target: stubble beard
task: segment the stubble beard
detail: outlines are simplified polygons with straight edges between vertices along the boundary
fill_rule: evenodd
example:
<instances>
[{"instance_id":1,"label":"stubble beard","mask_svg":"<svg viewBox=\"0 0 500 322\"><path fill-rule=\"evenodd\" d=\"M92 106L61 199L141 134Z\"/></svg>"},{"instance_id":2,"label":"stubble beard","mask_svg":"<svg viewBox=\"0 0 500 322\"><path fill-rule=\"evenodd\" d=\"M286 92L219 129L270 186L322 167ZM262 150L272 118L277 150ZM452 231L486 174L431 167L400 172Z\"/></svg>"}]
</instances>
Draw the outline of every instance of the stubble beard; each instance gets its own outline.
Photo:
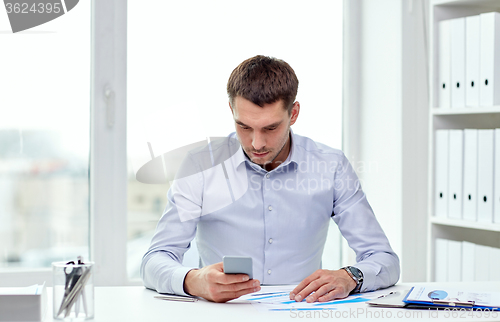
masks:
<instances>
[{"instance_id":1,"label":"stubble beard","mask_svg":"<svg viewBox=\"0 0 500 322\"><path fill-rule=\"evenodd\" d=\"M263 163L259 163L255 161L248 155L252 155L252 152L260 153L255 150L251 150L248 154L247 152L247 149L243 149L245 150L245 152L251 161L252 162L262 167L264 167L267 165L272 163L278 156L281 153L285 146L290 135L290 131L288 128L288 130L282 141L281 147L278 152L274 155L272 157L269 161L264 161ZM267 150L271 153L272 153L272 150ZM263 153L266 152L265 150Z\"/></svg>"}]
</instances>

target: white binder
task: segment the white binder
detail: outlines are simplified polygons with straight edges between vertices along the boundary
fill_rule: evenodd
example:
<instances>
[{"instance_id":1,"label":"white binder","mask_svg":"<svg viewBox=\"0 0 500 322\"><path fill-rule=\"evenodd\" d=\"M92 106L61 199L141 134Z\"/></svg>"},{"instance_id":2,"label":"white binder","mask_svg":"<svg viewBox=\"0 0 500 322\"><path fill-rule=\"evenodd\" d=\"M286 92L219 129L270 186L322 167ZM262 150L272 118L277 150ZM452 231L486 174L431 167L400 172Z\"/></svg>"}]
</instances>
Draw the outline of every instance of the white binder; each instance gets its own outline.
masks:
<instances>
[{"instance_id":1,"label":"white binder","mask_svg":"<svg viewBox=\"0 0 500 322\"><path fill-rule=\"evenodd\" d=\"M448 257L447 259L448 251L448 240L439 238L436 238L435 243L435 282L448 282L447 274L448 276Z\"/></svg>"},{"instance_id":2,"label":"white binder","mask_svg":"<svg viewBox=\"0 0 500 322\"><path fill-rule=\"evenodd\" d=\"M449 135L449 130L436 130L435 161L435 179L434 202L434 215L437 217L447 217L448 213L448 157Z\"/></svg>"},{"instance_id":3,"label":"white binder","mask_svg":"<svg viewBox=\"0 0 500 322\"><path fill-rule=\"evenodd\" d=\"M478 165L477 161L478 153L477 155L478 134L477 129L464 129L464 151L463 194L463 219L469 221L477 221L477 205L478 201L477 188L477 177Z\"/></svg>"},{"instance_id":4,"label":"white binder","mask_svg":"<svg viewBox=\"0 0 500 322\"><path fill-rule=\"evenodd\" d=\"M500 31L500 14L495 12L480 14L480 35L481 33L480 43L480 106L487 106L500 105Z\"/></svg>"},{"instance_id":5,"label":"white binder","mask_svg":"<svg viewBox=\"0 0 500 322\"><path fill-rule=\"evenodd\" d=\"M494 141L495 145L494 168L494 195L493 199L494 219L494 223L500 223L500 129L495 129L495 136Z\"/></svg>"},{"instance_id":6,"label":"white binder","mask_svg":"<svg viewBox=\"0 0 500 322\"><path fill-rule=\"evenodd\" d=\"M440 21L438 27L439 36L438 49L438 89L435 91L438 95L438 107L443 108L450 108L450 102L451 98L450 93L450 83L451 73L450 68L451 64L450 57L450 20Z\"/></svg>"},{"instance_id":7,"label":"white binder","mask_svg":"<svg viewBox=\"0 0 500 322\"><path fill-rule=\"evenodd\" d=\"M475 256L475 244L463 240L462 245L462 263L461 268L462 278L462 282L471 282L475 280L475 262L474 264Z\"/></svg>"},{"instance_id":8,"label":"white binder","mask_svg":"<svg viewBox=\"0 0 500 322\"><path fill-rule=\"evenodd\" d=\"M475 269L475 281L489 281L490 278L489 273L489 263L490 247L482 245L475 244L475 255L474 259Z\"/></svg>"},{"instance_id":9,"label":"white binder","mask_svg":"<svg viewBox=\"0 0 500 322\"><path fill-rule=\"evenodd\" d=\"M466 61L466 80L465 84L466 96L466 106L471 107L475 107L479 106L479 75L480 53L480 15L466 17L466 55L465 53Z\"/></svg>"},{"instance_id":10,"label":"white binder","mask_svg":"<svg viewBox=\"0 0 500 322\"><path fill-rule=\"evenodd\" d=\"M463 182L462 177L463 179L463 130L449 130L449 139L448 176L448 218L462 219L462 210Z\"/></svg>"},{"instance_id":11,"label":"white binder","mask_svg":"<svg viewBox=\"0 0 500 322\"><path fill-rule=\"evenodd\" d=\"M478 209L478 222L489 223L493 223L493 178L494 136L494 130L478 130Z\"/></svg>"},{"instance_id":12,"label":"white binder","mask_svg":"<svg viewBox=\"0 0 500 322\"><path fill-rule=\"evenodd\" d=\"M448 240L448 253L447 257L448 263L447 270L448 268L448 277L447 282L460 282L462 279L462 242L458 241Z\"/></svg>"},{"instance_id":13,"label":"white binder","mask_svg":"<svg viewBox=\"0 0 500 322\"><path fill-rule=\"evenodd\" d=\"M48 300L47 289L44 282L43 284L37 284L26 287L0 287L0 321L4 322L5 321L44 321L47 314Z\"/></svg>"},{"instance_id":14,"label":"white binder","mask_svg":"<svg viewBox=\"0 0 500 322\"><path fill-rule=\"evenodd\" d=\"M450 88L451 94L451 108L461 108L465 107L465 40L465 18L459 18L451 20L451 31L450 29L451 42L450 46L451 50L451 84Z\"/></svg>"},{"instance_id":15,"label":"white binder","mask_svg":"<svg viewBox=\"0 0 500 322\"><path fill-rule=\"evenodd\" d=\"M498 271L498 270L500 266L500 248L490 247L489 250L490 254L489 255L489 280L492 281L500 281L500 275Z\"/></svg>"}]
</instances>

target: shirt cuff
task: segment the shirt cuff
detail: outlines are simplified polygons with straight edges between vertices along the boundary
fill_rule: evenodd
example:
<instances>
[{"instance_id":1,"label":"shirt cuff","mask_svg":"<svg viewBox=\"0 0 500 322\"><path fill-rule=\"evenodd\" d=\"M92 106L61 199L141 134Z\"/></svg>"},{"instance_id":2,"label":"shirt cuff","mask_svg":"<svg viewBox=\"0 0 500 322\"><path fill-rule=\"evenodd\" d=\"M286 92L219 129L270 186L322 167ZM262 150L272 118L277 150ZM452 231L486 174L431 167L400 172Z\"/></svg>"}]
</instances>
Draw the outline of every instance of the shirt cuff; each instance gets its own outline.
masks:
<instances>
[{"instance_id":1,"label":"shirt cuff","mask_svg":"<svg viewBox=\"0 0 500 322\"><path fill-rule=\"evenodd\" d=\"M185 292L184 289L184 281L187 274L190 270L194 269L195 268L181 266L183 267L178 268L173 272L171 280L171 288L175 294L179 295L190 296L190 295Z\"/></svg>"},{"instance_id":2,"label":"shirt cuff","mask_svg":"<svg viewBox=\"0 0 500 322\"><path fill-rule=\"evenodd\" d=\"M372 291L378 288L375 285L377 276L380 271L380 269L375 269L371 263L366 263L360 262L356 264L351 266L358 268L363 274L363 283L360 292L363 292Z\"/></svg>"}]
</instances>

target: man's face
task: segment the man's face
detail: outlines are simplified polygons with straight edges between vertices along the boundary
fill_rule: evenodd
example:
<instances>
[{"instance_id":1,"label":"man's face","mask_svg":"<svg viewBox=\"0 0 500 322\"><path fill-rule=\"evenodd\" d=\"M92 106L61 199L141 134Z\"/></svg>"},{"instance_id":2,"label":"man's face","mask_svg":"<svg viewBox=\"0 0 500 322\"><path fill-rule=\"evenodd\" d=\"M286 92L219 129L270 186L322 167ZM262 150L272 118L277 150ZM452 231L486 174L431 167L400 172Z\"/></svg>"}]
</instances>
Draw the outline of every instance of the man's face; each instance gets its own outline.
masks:
<instances>
[{"instance_id":1,"label":"man's face","mask_svg":"<svg viewBox=\"0 0 500 322\"><path fill-rule=\"evenodd\" d=\"M271 104L266 104L261 107L244 98L237 96L234 100L233 106L230 105L235 123L236 130L240 143L248 157L255 163L262 166L271 164L270 168L273 169L286 160L289 150L289 128L297 119L300 107L299 103L295 101L291 116L285 109L281 100Z\"/></svg>"}]
</instances>

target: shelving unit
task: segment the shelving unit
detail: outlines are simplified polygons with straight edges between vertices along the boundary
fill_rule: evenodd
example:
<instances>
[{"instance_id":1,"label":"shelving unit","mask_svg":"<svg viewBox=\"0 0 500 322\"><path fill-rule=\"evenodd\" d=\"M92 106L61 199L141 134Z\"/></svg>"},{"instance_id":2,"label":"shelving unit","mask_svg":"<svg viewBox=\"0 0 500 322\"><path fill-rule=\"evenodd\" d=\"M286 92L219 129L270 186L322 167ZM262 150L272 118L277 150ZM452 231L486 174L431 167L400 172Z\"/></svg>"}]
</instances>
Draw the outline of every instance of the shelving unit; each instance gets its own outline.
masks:
<instances>
[{"instance_id":1,"label":"shelving unit","mask_svg":"<svg viewBox=\"0 0 500 322\"><path fill-rule=\"evenodd\" d=\"M500 112L500 106L495 106L491 107L472 107L458 108L450 109L432 108L432 114L435 115L449 115L482 114L499 114Z\"/></svg>"},{"instance_id":2,"label":"shelving unit","mask_svg":"<svg viewBox=\"0 0 500 322\"><path fill-rule=\"evenodd\" d=\"M440 218L432 216L430 220L431 224L440 225L458 227L467 228L486 231L500 232L500 224L490 224L475 222L461 220L446 218Z\"/></svg>"},{"instance_id":3,"label":"shelving unit","mask_svg":"<svg viewBox=\"0 0 500 322\"><path fill-rule=\"evenodd\" d=\"M430 0L429 24L430 50L429 60L430 62L429 85L430 83L429 131L428 194L427 257L427 281L435 281L435 256L434 251L436 238L460 241L468 241L473 243L495 247L500 247L500 224L489 224L446 218L439 218L434 216L435 163L435 131L439 129L464 129L468 128L479 129L491 129L500 127L500 106L485 107L437 108L437 98L435 94L438 88L437 81L438 70L436 49L438 37L437 26L440 21L495 11L500 12L500 1L496 0Z\"/></svg>"}]
</instances>

